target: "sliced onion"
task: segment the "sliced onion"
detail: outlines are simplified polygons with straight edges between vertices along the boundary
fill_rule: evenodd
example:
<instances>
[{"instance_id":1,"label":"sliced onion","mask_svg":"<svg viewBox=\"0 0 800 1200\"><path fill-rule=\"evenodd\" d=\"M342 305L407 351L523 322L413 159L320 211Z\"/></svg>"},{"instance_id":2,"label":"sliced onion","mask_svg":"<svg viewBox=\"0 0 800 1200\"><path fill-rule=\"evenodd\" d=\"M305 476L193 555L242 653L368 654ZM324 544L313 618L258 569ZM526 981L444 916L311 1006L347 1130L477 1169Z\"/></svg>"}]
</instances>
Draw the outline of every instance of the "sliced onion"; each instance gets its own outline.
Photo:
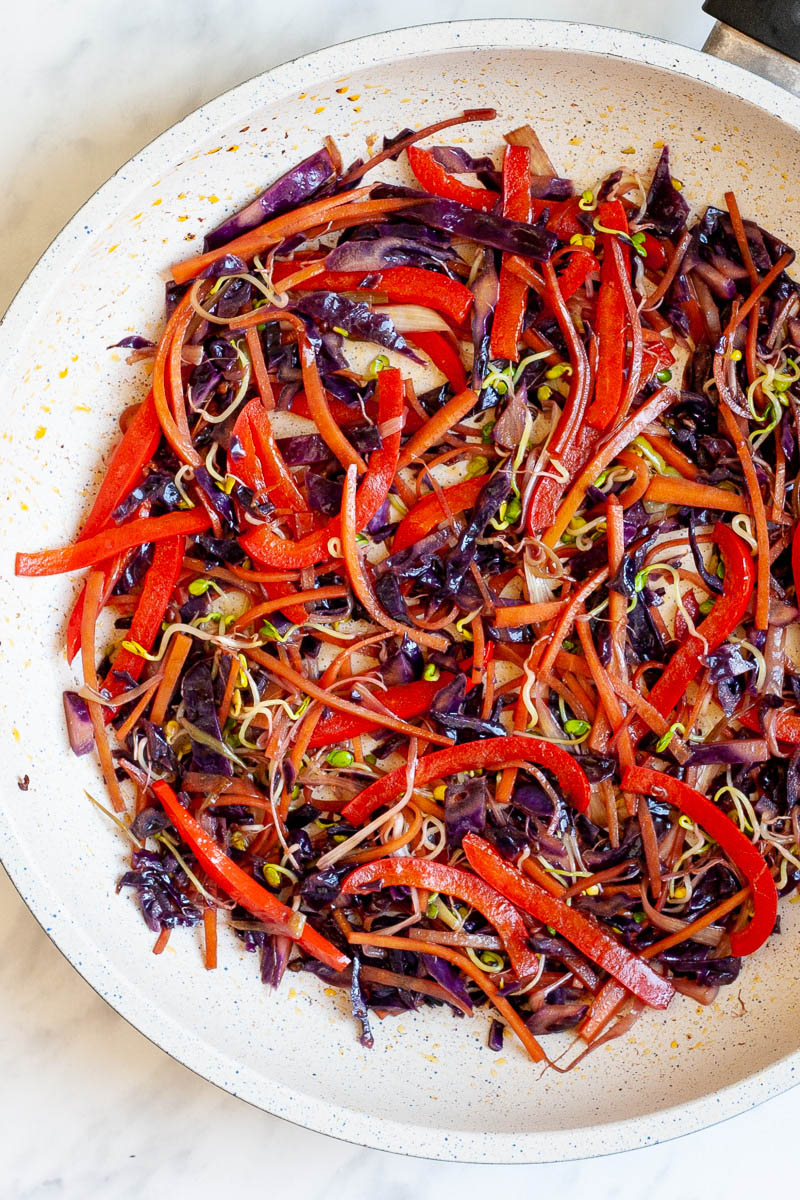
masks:
<instances>
[{"instance_id":1,"label":"sliced onion","mask_svg":"<svg viewBox=\"0 0 800 1200\"><path fill-rule=\"evenodd\" d=\"M403 333L438 331L450 332L450 328L441 316L432 309L417 305L406 304L402 305L381 305L373 306L373 312L386 315L391 319L397 331Z\"/></svg>"}]
</instances>

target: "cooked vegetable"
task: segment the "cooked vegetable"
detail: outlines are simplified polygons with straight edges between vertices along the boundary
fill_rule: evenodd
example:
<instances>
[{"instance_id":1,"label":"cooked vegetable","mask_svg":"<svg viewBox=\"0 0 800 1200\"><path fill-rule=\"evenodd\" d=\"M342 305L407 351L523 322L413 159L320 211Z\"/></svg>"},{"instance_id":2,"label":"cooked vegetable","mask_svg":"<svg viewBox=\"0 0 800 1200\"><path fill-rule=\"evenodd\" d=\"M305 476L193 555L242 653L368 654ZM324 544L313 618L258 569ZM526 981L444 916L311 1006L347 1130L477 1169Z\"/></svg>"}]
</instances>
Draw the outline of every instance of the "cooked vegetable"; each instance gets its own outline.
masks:
<instances>
[{"instance_id":1,"label":"cooked vegetable","mask_svg":"<svg viewBox=\"0 0 800 1200\"><path fill-rule=\"evenodd\" d=\"M173 928L203 924L203 963L209 969L231 962L230 932L261 954L260 975L267 987L302 969L347 992L362 1045L382 1036L372 1017L440 1003L462 1016L490 1008L489 1048L501 1049L507 1025L535 1063L546 1057L537 1037L575 1028L590 1046L623 1032L650 1007L665 1009L679 990L708 1003L778 929L778 897L800 888L800 679L793 632L799 613L800 287L788 274L794 252L740 212L733 193L694 221L664 147L645 195L639 178L621 170L580 190L561 176L529 126L508 132L502 159L423 141L451 125L493 119L494 110L473 110L397 136L345 171L331 142L282 174L208 236L204 252L174 267L164 331L155 347L134 335L119 343L153 359L153 389L128 418L86 522L71 546L17 555L17 573L33 575L92 568L66 625L69 661L80 651L84 683L64 693L67 735L76 755L96 747L114 811L138 844L118 886L132 889L160 955ZM372 175L389 158L408 165L408 187ZM671 1036L668 1017L652 1036Z\"/></svg>"}]
</instances>

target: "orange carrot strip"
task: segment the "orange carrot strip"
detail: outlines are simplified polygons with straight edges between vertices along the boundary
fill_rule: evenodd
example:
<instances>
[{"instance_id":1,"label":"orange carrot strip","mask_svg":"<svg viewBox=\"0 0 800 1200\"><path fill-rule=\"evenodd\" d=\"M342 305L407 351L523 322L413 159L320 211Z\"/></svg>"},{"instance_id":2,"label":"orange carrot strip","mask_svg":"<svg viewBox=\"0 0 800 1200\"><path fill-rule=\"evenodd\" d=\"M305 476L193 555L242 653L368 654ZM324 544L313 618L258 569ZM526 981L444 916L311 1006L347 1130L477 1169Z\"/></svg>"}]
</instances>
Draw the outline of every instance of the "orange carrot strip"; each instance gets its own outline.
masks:
<instances>
[{"instance_id":1,"label":"orange carrot strip","mask_svg":"<svg viewBox=\"0 0 800 1200\"><path fill-rule=\"evenodd\" d=\"M193 313L190 295L188 292L175 308L164 330L156 351L153 368L153 398L157 416L166 440L182 462L194 466L201 466L202 460L194 448L188 435L188 428L185 432L173 417L167 396L166 383L169 351L175 334L179 329L181 338ZM183 415L185 420L185 409Z\"/></svg>"},{"instance_id":2,"label":"orange carrot strip","mask_svg":"<svg viewBox=\"0 0 800 1200\"><path fill-rule=\"evenodd\" d=\"M260 603L249 609L234 622L232 628L234 632L245 628L262 617L281 609L286 605L286 597L279 597ZM345 598L348 594L348 587L341 585L329 586L295 593L291 597L292 605L309 604L319 601Z\"/></svg>"},{"instance_id":3,"label":"orange carrot strip","mask_svg":"<svg viewBox=\"0 0 800 1200\"><path fill-rule=\"evenodd\" d=\"M347 864L354 863L362 863L385 857L411 842L422 826L422 815L411 801L403 811L411 817L411 822L408 829L403 833L376 847L356 851L346 856L342 861Z\"/></svg>"},{"instance_id":4,"label":"orange carrot strip","mask_svg":"<svg viewBox=\"0 0 800 1200\"><path fill-rule=\"evenodd\" d=\"M150 719L156 725L162 724L185 661L192 643L191 637L179 632L174 638L168 652L164 666L164 672L161 682L154 698Z\"/></svg>"},{"instance_id":5,"label":"orange carrot strip","mask_svg":"<svg viewBox=\"0 0 800 1200\"><path fill-rule=\"evenodd\" d=\"M735 513L747 513L748 507L745 498L726 489L689 480L666 476L654 476L647 489L645 497L649 501L701 508L710 508Z\"/></svg>"},{"instance_id":6,"label":"orange carrot strip","mask_svg":"<svg viewBox=\"0 0 800 1200\"><path fill-rule=\"evenodd\" d=\"M576 629L596 688L612 729L618 730L622 725L624 715L621 710L617 697L610 679L598 656L587 620L579 618L576 622ZM633 765L633 750L629 731L625 728L618 739L618 755L621 766Z\"/></svg>"},{"instance_id":7,"label":"orange carrot strip","mask_svg":"<svg viewBox=\"0 0 800 1200\"><path fill-rule=\"evenodd\" d=\"M81 661L85 684L97 693L99 686L95 663L96 652L95 643L96 626L105 576L103 571L95 569L89 573L84 593L84 603L81 624ZM117 780L101 704L88 700L87 705L95 737L95 741L106 786L115 812L124 811L125 805Z\"/></svg>"},{"instance_id":8,"label":"orange carrot strip","mask_svg":"<svg viewBox=\"0 0 800 1200\"><path fill-rule=\"evenodd\" d=\"M223 695L218 712L218 721L221 729L223 730L228 717L232 701L233 694L238 676L239 668L239 662L235 655L228 656L229 666L229 670Z\"/></svg>"},{"instance_id":9,"label":"orange carrot strip","mask_svg":"<svg viewBox=\"0 0 800 1200\"><path fill-rule=\"evenodd\" d=\"M769 622L770 592L770 548L765 507L748 440L741 430L735 415L721 395L719 409L725 429L735 446L742 468L748 492L757 545L755 625L758 630L766 630Z\"/></svg>"},{"instance_id":10,"label":"orange carrot strip","mask_svg":"<svg viewBox=\"0 0 800 1200\"><path fill-rule=\"evenodd\" d=\"M366 945L401 950L443 958L469 976L485 993L493 1005L513 1030L534 1062L546 1060L545 1053L520 1016L494 986L483 971L475 967L467 957L447 947L434 943L407 938L381 935L350 933L347 941L352 945Z\"/></svg>"},{"instance_id":11,"label":"orange carrot strip","mask_svg":"<svg viewBox=\"0 0 800 1200\"><path fill-rule=\"evenodd\" d=\"M227 254L235 254L247 260L282 240L320 225L326 225L331 215L339 219L352 219L351 223L384 213L404 208L419 201L413 199L368 201L364 199L370 192L371 188L362 188L350 192L324 198L296 208L261 225L226 244L173 266L171 272L176 283L185 283L194 278L208 266Z\"/></svg>"},{"instance_id":12,"label":"orange carrot strip","mask_svg":"<svg viewBox=\"0 0 800 1200\"><path fill-rule=\"evenodd\" d=\"M477 401L477 394L468 388L452 398L427 421L409 440L400 452L398 463L398 470L404 469L414 458L420 457L427 449L441 441L454 425L470 413Z\"/></svg>"},{"instance_id":13,"label":"orange carrot strip","mask_svg":"<svg viewBox=\"0 0 800 1200\"><path fill-rule=\"evenodd\" d=\"M151 952L155 955L160 955L166 947L170 937L170 929L166 927L161 930Z\"/></svg>"},{"instance_id":14,"label":"orange carrot strip","mask_svg":"<svg viewBox=\"0 0 800 1200\"><path fill-rule=\"evenodd\" d=\"M245 332L246 342L250 356L252 366L263 407L267 410L273 410L275 406L275 401L265 362L259 333L257 328L251 326Z\"/></svg>"},{"instance_id":15,"label":"orange carrot strip","mask_svg":"<svg viewBox=\"0 0 800 1200\"><path fill-rule=\"evenodd\" d=\"M449 644L446 638L426 632L405 624L389 616L378 603L361 561L356 540L356 496L357 480L355 466L349 466L347 470L342 501L341 518L341 541L344 558L351 586L358 599L376 623L395 633L406 636L420 645L445 652Z\"/></svg>"},{"instance_id":16,"label":"orange carrot strip","mask_svg":"<svg viewBox=\"0 0 800 1200\"><path fill-rule=\"evenodd\" d=\"M140 698L125 721L115 732L116 741L122 745L130 732L142 715L146 708L153 698L153 691L159 684L164 675L159 674L149 681L153 685Z\"/></svg>"},{"instance_id":17,"label":"orange carrot strip","mask_svg":"<svg viewBox=\"0 0 800 1200\"><path fill-rule=\"evenodd\" d=\"M600 447L572 485L558 510L553 524L542 539L548 547L555 546L585 498L586 490L619 453L672 403L677 399L675 392L664 386L657 391L616 430Z\"/></svg>"},{"instance_id":18,"label":"orange carrot strip","mask_svg":"<svg viewBox=\"0 0 800 1200\"><path fill-rule=\"evenodd\" d=\"M635 477L631 484L616 498L624 510L630 507L644 496L650 483L651 477L650 467L643 457L630 451L622 451L618 456L618 462L634 472Z\"/></svg>"},{"instance_id":19,"label":"orange carrot strip","mask_svg":"<svg viewBox=\"0 0 800 1200\"><path fill-rule=\"evenodd\" d=\"M519 868L536 883L554 896L564 896L565 885L547 871L531 856L519 863Z\"/></svg>"},{"instance_id":20,"label":"orange carrot strip","mask_svg":"<svg viewBox=\"0 0 800 1200\"><path fill-rule=\"evenodd\" d=\"M205 966L207 970L217 969L217 907L209 906L204 909L203 916L205 947Z\"/></svg>"},{"instance_id":21,"label":"orange carrot strip","mask_svg":"<svg viewBox=\"0 0 800 1200\"><path fill-rule=\"evenodd\" d=\"M685 478L693 480L697 478L700 473L699 468L685 455L665 436L647 433L647 440L660 455L668 465L679 471Z\"/></svg>"},{"instance_id":22,"label":"orange carrot strip","mask_svg":"<svg viewBox=\"0 0 800 1200\"><path fill-rule=\"evenodd\" d=\"M563 601L544 602L504 606L497 609L493 624L499 628L511 628L546 620L550 620L560 614L565 606Z\"/></svg>"},{"instance_id":23,"label":"orange carrot strip","mask_svg":"<svg viewBox=\"0 0 800 1200\"><path fill-rule=\"evenodd\" d=\"M352 703L318 685L275 657L257 649L248 649L247 655L266 669L269 673L290 684L302 694L321 701L325 705L333 709L348 713L353 716L363 717L364 711L363 706ZM387 714L370 711L370 720L377 724L396 731L408 737L415 737L443 746L452 746L452 740L444 736L413 725Z\"/></svg>"}]
</instances>

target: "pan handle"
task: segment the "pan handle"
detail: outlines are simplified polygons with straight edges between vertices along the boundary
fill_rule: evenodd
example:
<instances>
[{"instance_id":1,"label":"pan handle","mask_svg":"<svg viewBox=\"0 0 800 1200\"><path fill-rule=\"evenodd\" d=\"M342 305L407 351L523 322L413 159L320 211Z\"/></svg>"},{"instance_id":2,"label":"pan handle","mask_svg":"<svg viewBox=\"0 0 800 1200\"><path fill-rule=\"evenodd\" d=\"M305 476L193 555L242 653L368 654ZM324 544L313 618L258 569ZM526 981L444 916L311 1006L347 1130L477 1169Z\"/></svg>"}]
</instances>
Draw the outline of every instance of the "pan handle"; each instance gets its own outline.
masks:
<instances>
[{"instance_id":1,"label":"pan handle","mask_svg":"<svg viewBox=\"0 0 800 1200\"><path fill-rule=\"evenodd\" d=\"M771 81L800 96L800 0L705 0L702 9L717 20L703 48L705 52L740 66Z\"/></svg>"}]
</instances>

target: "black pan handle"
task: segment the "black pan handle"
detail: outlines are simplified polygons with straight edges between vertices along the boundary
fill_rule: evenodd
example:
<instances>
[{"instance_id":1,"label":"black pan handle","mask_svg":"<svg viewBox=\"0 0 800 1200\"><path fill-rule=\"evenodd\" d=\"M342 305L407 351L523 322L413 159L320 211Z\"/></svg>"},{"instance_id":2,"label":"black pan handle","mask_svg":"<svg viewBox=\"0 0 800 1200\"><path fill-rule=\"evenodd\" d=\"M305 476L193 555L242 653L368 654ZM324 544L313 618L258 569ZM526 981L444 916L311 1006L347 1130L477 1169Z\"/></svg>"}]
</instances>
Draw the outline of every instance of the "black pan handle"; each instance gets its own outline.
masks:
<instances>
[{"instance_id":1,"label":"black pan handle","mask_svg":"<svg viewBox=\"0 0 800 1200\"><path fill-rule=\"evenodd\" d=\"M716 23L703 48L707 52L748 69L800 96L800 0L704 0L703 10L716 19Z\"/></svg>"}]
</instances>

